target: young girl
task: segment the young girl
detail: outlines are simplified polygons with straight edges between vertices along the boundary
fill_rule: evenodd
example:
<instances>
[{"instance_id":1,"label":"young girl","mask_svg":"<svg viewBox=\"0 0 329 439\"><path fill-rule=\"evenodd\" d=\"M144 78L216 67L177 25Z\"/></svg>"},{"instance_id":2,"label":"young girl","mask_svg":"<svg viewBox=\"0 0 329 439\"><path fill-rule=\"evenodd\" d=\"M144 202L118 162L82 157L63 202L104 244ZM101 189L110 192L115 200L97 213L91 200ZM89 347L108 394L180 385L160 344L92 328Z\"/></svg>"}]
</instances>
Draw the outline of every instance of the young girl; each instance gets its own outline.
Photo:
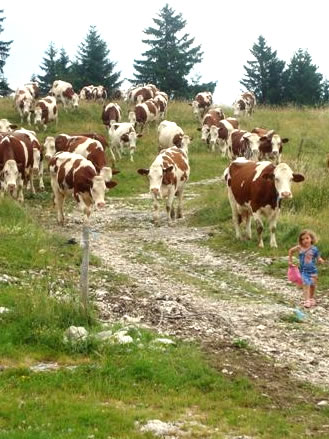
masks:
<instances>
[{"instance_id":1,"label":"young girl","mask_svg":"<svg viewBox=\"0 0 329 439\"><path fill-rule=\"evenodd\" d=\"M311 230L303 230L300 234L298 239L299 245L290 248L288 255L288 262L289 266L293 265L292 257L295 252L299 252L299 256L300 270L302 279L304 295L304 307L309 308L316 305L315 298L314 296L318 277L316 263L323 263L325 262L320 256L318 248L314 245L317 241L316 235Z\"/></svg>"}]
</instances>

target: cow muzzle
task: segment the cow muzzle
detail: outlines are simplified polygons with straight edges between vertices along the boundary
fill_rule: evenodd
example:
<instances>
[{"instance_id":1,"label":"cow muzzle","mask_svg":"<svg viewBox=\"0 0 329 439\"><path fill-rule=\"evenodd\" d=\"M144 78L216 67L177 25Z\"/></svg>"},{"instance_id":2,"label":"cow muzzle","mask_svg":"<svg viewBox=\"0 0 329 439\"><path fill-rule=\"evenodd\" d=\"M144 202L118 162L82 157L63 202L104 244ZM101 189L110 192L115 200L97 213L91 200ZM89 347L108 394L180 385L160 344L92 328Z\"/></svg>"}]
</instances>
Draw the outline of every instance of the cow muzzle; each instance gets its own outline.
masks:
<instances>
[{"instance_id":1,"label":"cow muzzle","mask_svg":"<svg viewBox=\"0 0 329 439\"><path fill-rule=\"evenodd\" d=\"M280 195L280 198L285 199L291 199L292 197L292 193L288 191L284 191L286 192L282 192Z\"/></svg>"},{"instance_id":2,"label":"cow muzzle","mask_svg":"<svg viewBox=\"0 0 329 439\"><path fill-rule=\"evenodd\" d=\"M97 202L96 204L96 208L99 209L101 209L105 207L105 202Z\"/></svg>"},{"instance_id":3,"label":"cow muzzle","mask_svg":"<svg viewBox=\"0 0 329 439\"><path fill-rule=\"evenodd\" d=\"M159 188L151 188L150 191L152 195L156 198L160 198L160 192Z\"/></svg>"},{"instance_id":4,"label":"cow muzzle","mask_svg":"<svg viewBox=\"0 0 329 439\"><path fill-rule=\"evenodd\" d=\"M16 187L16 185L14 184L8 184L7 187L7 191L11 194L15 191Z\"/></svg>"}]
</instances>

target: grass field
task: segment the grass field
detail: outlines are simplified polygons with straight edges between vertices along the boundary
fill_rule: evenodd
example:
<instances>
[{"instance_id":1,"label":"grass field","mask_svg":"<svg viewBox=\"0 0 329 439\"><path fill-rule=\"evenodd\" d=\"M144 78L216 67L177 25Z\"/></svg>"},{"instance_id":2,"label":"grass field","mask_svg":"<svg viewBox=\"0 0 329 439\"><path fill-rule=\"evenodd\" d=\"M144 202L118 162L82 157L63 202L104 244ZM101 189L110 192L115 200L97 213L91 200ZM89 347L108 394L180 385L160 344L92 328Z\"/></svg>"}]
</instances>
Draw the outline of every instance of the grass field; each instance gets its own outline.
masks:
<instances>
[{"instance_id":1,"label":"grass field","mask_svg":"<svg viewBox=\"0 0 329 439\"><path fill-rule=\"evenodd\" d=\"M103 345L93 337L77 345L63 342L63 332L71 325L86 327L93 334L101 329L93 306L86 311L81 308L77 287L81 255L78 246L67 246L65 236L54 234L50 228L43 228L34 213L38 204L49 210L52 203L48 177L45 177L47 192L28 195L23 207L7 198L0 200L0 277L5 274L18 280L8 284L0 281L0 307L8 307L11 311L0 315L0 439L99 439L122 439L153 438L152 433L142 433L135 424L151 419L180 422L188 438L224 439L244 434L255 438L274 439L280 438L329 437L328 420L329 408L316 406L317 401L329 398L328 392L305 384L291 383L286 372L273 370L272 363L252 352L244 341L236 341L227 354L223 344L222 358L203 350L197 345L176 340L176 345L154 350L153 340L158 336L150 331L131 328L129 333L135 341L130 346ZM192 227L214 226L215 234L206 242L216 251L224 250L237 256L245 249L256 255L273 257L273 264L268 268L272 275L282 277L286 272L286 264L282 258L296 241L299 231L305 227L311 228L320 236L319 247L324 258L329 258L328 209L328 181L327 156L329 152L328 111L324 109L312 110L258 108L253 117L241 120L241 128L248 129L258 126L276 130L290 141L284 147L283 159L296 171L305 174L305 183L293 186L294 198L284 204L277 232L278 249L270 249L267 232L264 249L258 249L256 239L249 242L237 242L234 237L231 215L224 184L219 182L193 186L193 192L199 196L185 201L185 212L193 212L188 221ZM174 102L169 105L167 119L176 121L193 139L190 149L191 183L221 176L228 162L217 153L210 153L202 142L191 109L186 102ZM148 183L135 170L151 164L157 153L156 127L152 125L138 142L134 164L126 157L116 164L121 173L114 177L119 183L110 193L110 197L125 197L148 192ZM42 142L48 135L93 131L106 135L106 131L101 122L101 107L93 103L82 103L78 111L60 111L58 129L50 125L48 131L37 133ZM0 99L0 117L19 124L19 119L10 100ZM245 364L245 371L230 377L221 372L227 355L232 363ZM29 367L37 362L57 362L61 369L35 374ZM326 268L320 267L320 290L329 289L329 275ZM108 272L114 290L127 281ZM260 373L259 379L254 380L248 371L249 366ZM123 120L127 120L128 107L122 102ZM57 300L57 290L65 300ZM232 115L230 109L224 109L228 117ZM98 265L95 257L90 264Z\"/></svg>"}]
</instances>

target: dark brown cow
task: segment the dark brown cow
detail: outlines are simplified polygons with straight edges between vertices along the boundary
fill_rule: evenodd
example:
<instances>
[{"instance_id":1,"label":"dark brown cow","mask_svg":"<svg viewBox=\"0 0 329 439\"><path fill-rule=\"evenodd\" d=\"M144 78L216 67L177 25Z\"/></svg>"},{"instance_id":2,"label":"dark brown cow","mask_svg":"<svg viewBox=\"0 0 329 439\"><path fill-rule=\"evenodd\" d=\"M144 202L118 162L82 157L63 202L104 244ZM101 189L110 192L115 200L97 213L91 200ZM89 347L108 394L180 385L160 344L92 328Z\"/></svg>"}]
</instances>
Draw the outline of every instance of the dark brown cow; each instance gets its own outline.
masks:
<instances>
[{"instance_id":1,"label":"dark brown cow","mask_svg":"<svg viewBox=\"0 0 329 439\"><path fill-rule=\"evenodd\" d=\"M262 235L264 227L262 220L262 214L268 218L270 234L270 247L277 247L275 232L277 223L279 216L281 199L292 199L291 185L292 181L299 182L305 180L303 175L294 173L288 165L284 163L275 166L270 162L265 161L257 163L240 158L232 162L224 173L228 189L228 196L232 211L233 221L237 239L243 239L240 228L243 218L246 222L246 229L247 239L251 239L251 217L255 219L258 238L258 243L259 247L264 247Z\"/></svg>"},{"instance_id":2,"label":"dark brown cow","mask_svg":"<svg viewBox=\"0 0 329 439\"><path fill-rule=\"evenodd\" d=\"M102 117L103 124L109 127L112 121L116 122L120 122L121 120L121 109L119 105L115 103L110 103L105 106L103 106Z\"/></svg>"},{"instance_id":3,"label":"dark brown cow","mask_svg":"<svg viewBox=\"0 0 329 439\"><path fill-rule=\"evenodd\" d=\"M79 154L67 152L58 152L49 160L49 166L51 181L51 186L53 191L55 204L57 211L57 222L63 226L64 222L63 205L65 198L68 194L73 192L74 197L79 204L80 208L85 215L85 221L88 221L93 205L97 208L101 208L105 206L105 191L106 187L103 177L97 174L96 170L92 162L86 159Z\"/></svg>"},{"instance_id":4,"label":"dark brown cow","mask_svg":"<svg viewBox=\"0 0 329 439\"><path fill-rule=\"evenodd\" d=\"M228 155L230 159L234 159L238 157L244 157L256 161L258 160L259 147L260 143L260 138L257 134L253 133L243 130L233 130L229 136L228 145Z\"/></svg>"},{"instance_id":5,"label":"dark brown cow","mask_svg":"<svg viewBox=\"0 0 329 439\"><path fill-rule=\"evenodd\" d=\"M261 160L268 159L272 160L276 164L280 163L283 146L283 143L286 143L290 140L287 138L282 138L273 130L267 130L263 128L256 128L252 130L252 133L256 133L260 138L259 154L258 159Z\"/></svg>"}]
</instances>

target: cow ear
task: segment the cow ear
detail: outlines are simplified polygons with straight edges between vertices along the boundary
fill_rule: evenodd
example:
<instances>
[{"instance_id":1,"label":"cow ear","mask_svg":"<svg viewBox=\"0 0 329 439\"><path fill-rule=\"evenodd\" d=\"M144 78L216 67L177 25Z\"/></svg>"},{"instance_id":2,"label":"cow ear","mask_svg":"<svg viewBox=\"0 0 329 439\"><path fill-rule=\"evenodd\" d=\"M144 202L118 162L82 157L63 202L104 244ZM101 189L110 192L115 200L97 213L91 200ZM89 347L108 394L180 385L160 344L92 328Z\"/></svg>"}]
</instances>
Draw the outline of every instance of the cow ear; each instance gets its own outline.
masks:
<instances>
[{"instance_id":1,"label":"cow ear","mask_svg":"<svg viewBox=\"0 0 329 439\"><path fill-rule=\"evenodd\" d=\"M116 169L112 169L112 174L114 175L120 173L120 170Z\"/></svg>"},{"instance_id":2,"label":"cow ear","mask_svg":"<svg viewBox=\"0 0 329 439\"><path fill-rule=\"evenodd\" d=\"M140 133L136 135L138 136L137 137L139 138L143 136L144 135Z\"/></svg>"},{"instance_id":3,"label":"cow ear","mask_svg":"<svg viewBox=\"0 0 329 439\"><path fill-rule=\"evenodd\" d=\"M149 169L145 169L141 168L142 169L138 169L137 172L141 175L148 175L149 173Z\"/></svg>"},{"instance_id":4,"label":"cow ear","mask_svg":"<svg viewBox=\"0 0 329 439\"><path fill-rule=\"evenodd\" d=\"M187 104L190 106L192 106L192 103Z\"/></svg>"},{"instance_id":5,"label":"cow ear","mask_svg":"<svg viewBox=\"0 0 329 439\"><path fill-rule=\"evenodd\" d=\"M118 184L116 181L111 180L111 181L105 183L106 187L109 189L113 188L114 187Z\"/></svg>"},{"instance_id":6,"label":"cow ear","mask_svg":"<svg viewBox=\"0 0 329 439\"><path fill-rule=\"evenodd\" d=\"M289 138L283 138L282 141L282 143L285 143L289 142Z\"/></svg>"},{"instance_id":7,"label":"cow ear","mask_svg":"<svg viewBox=\"0 0 329 439\"><path fill-rule=\"evenodd\" d=\"M173 166L172 165L168 167L163 169L163 171L167 173L167 172L171 172L173 170Z\"/></svg>"},{"instance_id":8,"label":"cow ear","mask_svg":"<svg viewBox=\"0 0 329 439\"><path fill-rule=\"evenodd\" d=\"M305 177L301 174L297 174L293 173L293 181L296 182L300 182L305 180Z\"/></svg>"},{"instance_id":9,"label":"cow ear","mask_svg":"<svg viewBox=\"0 0 329 439\"><path fill-rule=\"evenodd\" d=\"M201 128L199 127L196 129L199 131L201 131Z\"/></svg>"},{"instance_id":10,"label":"cow ear","mask_svg":"<svg viewBox=\"0 0 329 439\"><path fill-rule=\"evenodd\" d=\"M10 128L13 129L19 128L18 127L18 126L13 124L10 124Z\"/></svg>"}]
</instances>

